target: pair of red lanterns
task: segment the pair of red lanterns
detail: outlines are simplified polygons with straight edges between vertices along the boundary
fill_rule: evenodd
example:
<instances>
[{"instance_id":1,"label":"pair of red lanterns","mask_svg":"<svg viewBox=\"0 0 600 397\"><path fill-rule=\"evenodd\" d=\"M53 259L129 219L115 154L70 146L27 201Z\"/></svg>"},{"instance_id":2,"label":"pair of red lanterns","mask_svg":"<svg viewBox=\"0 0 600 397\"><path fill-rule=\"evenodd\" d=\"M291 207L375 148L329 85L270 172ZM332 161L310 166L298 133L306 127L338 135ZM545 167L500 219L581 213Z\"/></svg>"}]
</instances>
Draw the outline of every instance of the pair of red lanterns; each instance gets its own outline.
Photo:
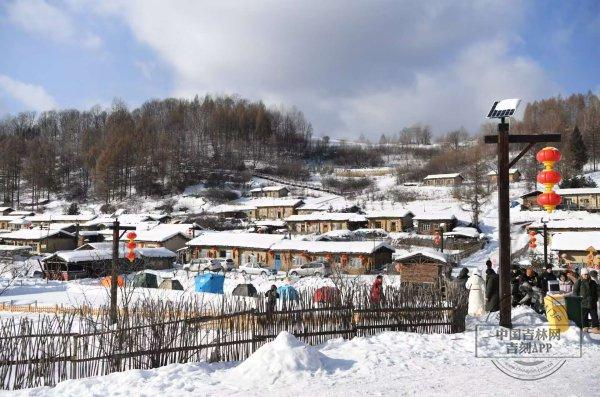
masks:
<instances>
[{"instance_id":1,"label":"pair of red lanterns","mask_svg":"<svg viewBox=\"0 0 600 397\"><path fill-rule=\"evenodd\" d=\"M553 187L561 181L561 174L557 171L553 169L554 163L558 162L561 158L561 154L559 150L553 147L545 147L536 154L536 159L545 166L544 170L540 171L537 176L537 182L544 185L544 192L543 192L537 196L537 201L540 206L544 208L547 212L551 213L562 201L561 196L554 192Z\"/></svg>"}]
</instances>

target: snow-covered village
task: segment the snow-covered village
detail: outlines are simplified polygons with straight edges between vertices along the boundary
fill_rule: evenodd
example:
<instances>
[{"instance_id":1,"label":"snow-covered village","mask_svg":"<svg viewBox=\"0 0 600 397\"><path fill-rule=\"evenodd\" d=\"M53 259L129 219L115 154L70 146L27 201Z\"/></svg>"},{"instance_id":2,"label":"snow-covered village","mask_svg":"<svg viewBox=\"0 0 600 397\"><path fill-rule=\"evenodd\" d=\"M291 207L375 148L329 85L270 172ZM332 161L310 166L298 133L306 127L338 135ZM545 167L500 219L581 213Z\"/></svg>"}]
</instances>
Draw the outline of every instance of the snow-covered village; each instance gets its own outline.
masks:
<instances>
[{"instance_id":1,"label":"snow-covered village","mask_svg":"<svg viewBox=\"0 0 600 397\"><path fill-rule=\"evenodd\" d=\"M380 1L274 2L264 1L8 0L0 2L0 355L0 396L447 396L599 396L600 329L598 305L600 297L600 6L597 1Z\"/></svg>"}]
</instances>

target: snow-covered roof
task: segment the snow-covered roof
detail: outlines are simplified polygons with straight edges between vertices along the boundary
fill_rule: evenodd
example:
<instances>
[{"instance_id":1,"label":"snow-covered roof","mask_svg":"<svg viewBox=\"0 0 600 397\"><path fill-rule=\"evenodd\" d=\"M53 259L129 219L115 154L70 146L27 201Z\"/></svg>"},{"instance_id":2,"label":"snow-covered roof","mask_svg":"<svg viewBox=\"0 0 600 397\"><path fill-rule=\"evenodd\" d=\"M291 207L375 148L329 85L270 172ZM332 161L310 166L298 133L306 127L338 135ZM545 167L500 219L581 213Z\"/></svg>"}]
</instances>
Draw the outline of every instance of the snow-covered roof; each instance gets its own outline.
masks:
<instances>
[{"instance_id":1,"label":"snow-covered roof","mask_svg":"<svg viewBox=\"0 0 600 397\"><path fill-rule=\"evenodd\" d=\"M408 216L414 216L413 212L406 210L397 210L389 209L391 210L387 210L373 211L368 213L364 216L368 219L375 218L402 218Z\"/></svg>"},{"instance_id":2,"label":"snow-covered roof","mask_svg":"<svg viewBox=\"0 0 600 397\"><path fill-rule=\"evenodd\" d=\"M103 215L94 219L91 219L83 225L85 226L108 225L114 223L114 221L118 219L119 223L122 225L137 225L146 222L157 222L170 215L159 213L134 213L132 214L121 214Z\"/></svg>"},{"instance_id":3,"label":"snow-covered roof","mask_svg":"<svg viewBox=\"0 0 600 397\"><path fill-rule=\"evenodd\" d=\"M23 216L30 216L35 213L31 212L33 211L21 210L15 210L10 213L11 216L18 216L16 215Z\"/></svg>"},{"instance_id":4,"label":"snow-covered roof","mask_svg":"<svg viewBox=\"0 0 600 397\"><path fill-rule=\"evenodd\" d=\"M424 179L424 180L437 179L443 179L461 177L462 179L462 175L459 173L449 173L447 174L435 174L427 175Z\"/></svg>"},{"instance_id":5,"label":"snow-covered roof","mask_svg":"<svg viewBox=\"0 0 600 397\"><path fill-rule=\"evenodd\" d=\"M0 221L6 221L10 222L16 220L21 219L24 217L22 216L4 215L0 215Z\"/></svg>"},{"instance_id":6,"label":"snow-covered roof","mask_svg":"<svg viewBox=\"0 0 600 397\"><path fill-rule=\"evenodd\" d=\"M11 210L12 212L13 208L12 207L4 206L0 206L0 212L5 212L3 211Z\"/></svg>"},{"instance_id":7,"label":"snow-covered roof","mask_svg":"<svg viewBox=\"0 0 600 397\"><path fill-rule=\"evenodd\" d=\"M444 233L444 236L462 236L472 238L479 238L480 234L477 230L477 229L472 227L456 226L452 231Z\"/></svg>"},{"instance_id":8,"label":"snow-covered roof","mask_svg":"<svg viewBox=\"0 0 600 397\"><path fill-rule=\"evenodd\" d=\"M16 240L42 240L51 237L57 237L62 236L73 237L73 235L64 231L56 229L49 230L31 229L21 229L8 233L2 234L1 237L3 239Z\"/></svg>"},{"instance_id":9,"label":"snow-covered roof","mask_svg":"<svg viewBox=\"0 0 600 397\"><path fill-rule=\"evenodd\" d=\"M600 221L597 217L590 219L573 219L551 220L547 222L547 228L556 230L565 229L595 229L600 230ZM529 228L538 229L543 229L543 222L534 222L528 226Z\"/></svg>"},{"instance_id":10,"label":"snow-covered roof","mask_svg":"<svg viewBox=\"0 0 600 397\"><path fill-rule=\"evenodd\" d=\"M287 191L287 187L278 185L279 186L268 186L260 188L255 188L250 190L251 193L258 192L265 192L280 191L286 189Z\"/></svg>"},{"instance_id":11,"label":"snow-covered roof","mask_svg":"<svg viewBox=\"0 0 600 397\"><path fill-rule=\"evenodd\" d=\"M444 253L423 249L421 250L408 252L409 253L402 253L399 255L395 255L394 258L397 261L407 260L416 256L421 255L434 260L439 261L443 263L447 263L447 259Z\"/></svg>"},{"instance_id":12,"label":"snow-covered roof","mask_svg":"<svg viewBox=\"0 0 600 397\"><path fill-rule=\"evenodd\" d=\"M323 240L329 238L350 238L354 236L354 232L346 229L340 229L338 230L332 230L328 232L320 234L320 235L315 238L316 241Z\"/></svg>"},{"instance_id":13,"label":"snow-covered roof","mask_svg":"<svg viewBox=\"0 0 600 397\"><path fill-rule=\"evenodd\" d=\"M32 249L32 247L30 246L14 245L10 245L0 244L0 252L4 252L21 251L27 251Z\"/></svg>"},{"instance_id":14,"label":"snow-covered roof","mask_svg":"<svg viewBox=\"0 0 600 397\"><path fill-rule=\"evenodd\" d=\"M316 212L317 213L291 215L284 220L289 222L310 221L337 221L360 222L366 222L366 216L354 213L347 213L325 212Z\"/></svg>"},{"instance_id":15,"label":"snow-covered roof","mask_svg":"<svg viewBox=\"0 0 600 397\"><path fill-rule=\"evenodd\" d=\"M286 239L280 241L272 246L271 249L275 251L301 251L316 254L323 253L370 254L384 247L394 251L394 248L384 242L362 241L314 241L292 240Z\"/></svg>"},{"instance_id":16,"label":"snow-covered roof","mask_svg":"<svg viewBox=\"0 0 600 397\"><path fill-rule=\"evenodd\" d=\"M285 222L282 220L261 220L253 222L256 226L277 227L281 228L285 227Z\"/></svg>"},{"instance_id":17,"label":"snow-covered roof","mask_svg":"<svg viewBox=\"0 0 600 397\"><path fill-rule=\"evenodd\" d=\"M250 211L256 209L256 207L249 205L239 205L225 204L221 204L223 205L218 205L211 208L206 212L217 214L228 213L241 212Z\"/></svg>"},{"instance_id":18,"label":"snow-covered roof","mask_svg":"<svg viewBox=\"0 0 600 397\"><path fill-rule=\"evenodd\" d=\"M446 220L452 220L456 219L455 215L452 214L447 212L426 212L422 214L414 217L414 220L421 221Z\"/></svg>"},{"instance_id":19,"label":"snow-covered roof","mask_svg":"<svg viewBox=\"0 0 600 397\"><path fill-rule=\"evenodd\" d=\"M95 242L91 243L87 243L75 249L78 250L108 250L112 249L112 242ZM124 243L120 243L122 247L123 245L124 247Z\"/></svg>"},{"instance_id":20,"label":"snow-covered roof","mask_svg":"<svg viewBox=\"0 0 600 397\"><path fill-rule=\"evenodd\" d=\"M18 218L13 220L9 222L9 224L14 225L28 225L32 223L26 219L22 218L23 217L18 217Z\"/></svg>"},{"instance_id":21,"label":"snow-covered roof","mask_svg":"<svg viewBox=\"0 0 600 397\"><path fill-rule=\"evenodd\" d=\"M260 249L264 250L268 249L274 244L284 238L284 236L272 234L250 233L216 232L206 232L186 243L186 245L191 246L222 247L235 247Z\"/></svg>"},{"instance_id":22,"label":"snow-covered roof","mask_svg":"<svg viewBox=\"0 0 600 397\"><path fill-rule=\"evenodd\" d=\"M520 198L524 198L532 196L536 196L542 193L538 190L532 190L520 196Z\"/></svg>"},{"instance_id":23,"label":"snow-covered roof","mask_svg":"<svg viewBox=\"0 0 600 397\"><path fill-rule=\"evenodd\" d=\"M105 260L110 260L112 257L112 249L100 249L96 250L81 250L59 251L42 260L47 261L55 258L59 258L69 263L80 262L85 262ZM141 257L175 258L177 256L174 252L162 247L157 248L136 248L135 250L136 256ZM119 249L119 258L125 258L125 249Z\"/></svg>"},{"instance_id":24,"label":"snow-covered roof","mask_svg":"<svg viewBox=\"0 0 600 397\"><path fill-rule=\"evenodd\" d=\"M509 171L509 175L512 174L520 173L520 171L519 170L515 168L511 168ZM489 172L486 174L489 176L495 176L499 173L495 170L493 170Z\"/></svg>"},{"instance_id":25,"label":"snow-covered roof","mask_svg":"<svg viewBox=\"0 0 600 397\"><path fill-rule=\"evenodd\" d=\"M300 199L288 198L272 198L266 197L264 198L258 198L241 201L238 203L240 204L256 208L263 207L295 207L300 205L304 202Z\"/></svg>"},{"instance_id":26,"label":"snow-covered roof","mask_svg":"<svg viewBox=\"0 0 600 397\"><path fill-rule=\"evenodd\" d=\"M307 211L326 211L330 209L334 210L338 210L346 208L347 204L345 198L340 196L323 196L321 197L308 198L304 199L304 204L299 207L298 206L298 210Z\"/></svg>"},{"instance_id":27,"label":"snow-covered roof","mask_svg":"<svg viewBox=\"0 0 600 397\"><path fill-rule=\"evenodd\" d=\"M32 222L47 222L51 223L66 222L87 222L97 217L93 214L77 215L72 215L50 214L41 214L27 217L26 219Z\"/></svg>"},{"instance_id":28,"label":"snow-covered roof","mask_svg":"<svg viewBox=\"0 0 600 397\"><path fill-rule=\"evenodd\" d=\"M596 250L600 250L600 232L561 232L553 235L551 239L550 249L556 251L586 251L591 247Z\"/></svg>"},{"instance_id":29,"label":"snow-covered roof","mask_svg":"<svg viewBox=\"0 0 600 397\"><path fill-rule=\"evenodd\" d=\"M172 238L178 235L186 239L190 239L187 235L178 230L170 228L163 229L159 226L149 230L134 230L137 236L135 240L137 241L152 242L163 242ZM128 240L125 233L121 238L121 240Z\"/></svg>"},{"instance_id":30,"label":"snow-covered roof","mask_svg":"<svg viewBox=\"0 0 600 397\"><path fill-rule=\"evenodd\" d=\"M585 195L600 194L600 188L568 188L562 189L558 188L560 189L556 189L556 193L560 195Z\"/></svg>"}]
</instances>

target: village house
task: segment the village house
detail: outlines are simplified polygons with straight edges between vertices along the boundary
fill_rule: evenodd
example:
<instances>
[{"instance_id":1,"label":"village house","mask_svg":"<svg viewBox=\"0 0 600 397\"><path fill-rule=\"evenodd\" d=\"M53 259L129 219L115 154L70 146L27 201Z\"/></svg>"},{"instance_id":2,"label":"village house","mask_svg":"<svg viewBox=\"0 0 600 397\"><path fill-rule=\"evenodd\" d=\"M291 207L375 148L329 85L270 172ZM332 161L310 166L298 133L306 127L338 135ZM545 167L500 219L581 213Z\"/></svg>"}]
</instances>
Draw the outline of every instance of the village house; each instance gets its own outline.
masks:
<instances>
[{"instance_id":1,"label":"village house","mask_svg":"<svg viewBox=\"0 0 600 397\"><path fill-rule=\"evenodd\" d=\"M537 202L537 196L542 192L538 190L533 190L521 196L520 197L522 201L521 208L523 210L540 210L541 208Z\"/></svg>"},{"instance_id":2,"label":"village house","mask_svg":"<svg viewBox=\"0 0 600 397\"><path fill-rule=\"evenodd\" d=\"M23 246L31 246L34 252L39 254L44 253L53 253L57 251L74 249L76 245L75 237L71 234L61 230L20 229L9 233L0 234L0 239L2 239L3 244Z\"/></svg>"},{"instance_id":3,"label":"village house","mask_svg":"<svg viewBox=\"0 0 600 397\"><path fill-rule=\"evenodd\" d=\"M34 216L35 214L36 213L31 211L25 210L15 210L11 212L10 211L10 215L15 216L27 217L28 216Z\"/></svg>"},{"instance_id":4,"label":"village house","mask_svg":"<svg viewBox=\"0 0 600 397\"><path fill-rule=\"evenodd\" d=\"M289 193L289 189L284 186L266 186L268 187L263 187L251 189L249 192L253 198L278 198L287 197Z\"/></svg>"},{"instance_id":5,"label":"village house","mask_svg":"<svg viewBox=\"0 0 600 397\"><path fill-rule=\"evenodd\" d=\"M436 252L425 250L407 253L395 257L392 273L399 274L403 283L432 283L439 279L442 275L447 274L451 271L452 267L448 262L445 255L440 252Z\"/></svg>"},{"instance_id":6,"label":"village house","mask_svg":"<svg viewBox=\"0 0 600 397\"><path fill-rule=\"evenodd\" d=\"M521 174L518 169L510 169L509 172L509 181L510 183L517 182L521 180ZM497 171L489 171L491 172L487 173L488 178L488 182L490 185L497 184L498 175Z\"/></svg>"},{"instance_id":7,"label":"village house","mask_svg":"<svg viewBox=\"0 0 600 397\"><path fill-rule=\"evenodd\" d=\"M433 235L442 228L444 232L452 231L457 223L456 217L447 213L438 213L434 212L432 213L425 213L413 218L416 228L417 234L428 235Z\"/></svg>"},{"instance_id":8,"label":"village house","mask_svg":"<svg viewBox=\"0 0 600 397\"><path fill-rule=\"evenodd\" d=\"M149 230L135 230L136 235L135 242L139 248L159 248L161 247L166 248L172 251L176 251L181 248L185 247L186 243L190 240L190 236L176 229L168 228L162 229L160 225ZM121 241L126 241L127 237L126 234L121 237Z\"/></svg>"},{"instance_id":9,"label":"village house","mask_svg":"<svg viewBox=\"0 0 600 397\"><path fill-rule=\"evenodd\" d=\"M567 210L584 210L594 212L600 210L600 188L570 188L568 189L556 189L556 193L562 197L562 203L559 208Z\"/></svg>"},{"instance_id":10,"label":"village house","mask_svg":"<svg viewBox=\"0 0 600 397\"><path fill-rule=\"evenodd\" d=\"M262 262L270 265L274 264L275 256L269 254L270 248L277 242L283 239L284 235L279 235L256 233L211 232L205 232L185 244L190 248L191 254L191 258L231 258L234 262L236 266L246 263L253 262Z\"/></svg>"},{"instance_id":11,"label":"village house","mask_svg":"<svg viewBox=\"0 0 600 397\"><path fill-rule=\"evenodd\" d=\"M600 232L563 232L556 233L552 236L549 247L551 251L557 254L561 263L573 265L582 265L589 266L600 265L600 256L598 252L600 249Z\"/></svg>"},{"instance_id":12,"label":"village house","mask_svg":"<svg viewBox=\"0 0 600 397\"><path fill-rule=\"evenodd\" d=\"M13 229L10 227L10 223L14 221L22 219L24 217L20 216L4 215L0 215L0 230L6 230Z\"/></svg>"},{"instance_id":13,"label":"village house","mask_svg":"<svg viewBox=\"0 0 600 397\"><path fill-rule=\"evenodd\" d=\"M284 219L296 213L297 208L302 205L303 201L299 199L275 198L264 198L260 199L254 199L246 201L242 204L253 207L248 213L250 219L253 220L276 219Z\"/></svg>"},{"instance_id":14,"label":"village house","mask_svg":"<svg viewBox=\"0 0 600 397\"><path fill-rule=\"evenodd\" d=\"M252 206L248 205L230 204L221 204L223 205L218 205L210 209L207 213L213 214L217 216L219 220L232 219L247 219L256 208Z\"/></svg>"},{"instance_id":15,"label":"village house","mask_svg":"<svg viewBox=\"0 0 600 397\"><path fill-rule=\"evenodd\" d=\"M107 243L86 244L76 250L60 251L42 260L45 277L50 279L69 280L86 277L99 277L107 275L112 265L112 242ZM134 250L136 257L134 262L125 259L126 251L124 245L120 243L119 252L119 272L128 272L146 269L162 270L171 268L176 257L175 253L165 248L138 248Z\"/></svg>"},{"instance_id":16,"label":"village house","mask_svg":"<svg viewBox=\"0 0 600 397\"><path fill-rule=\"evenodd\" d=\"M303 215L318 212L332 212L336 211L341 212L357 212L351 209L353 208L348 209L347 207L345 198L340 196L324 196L320 197L311 197L303 199L304 203L296 209L296 214Z\"/></svg>"},{"instance_id":17,"label":"village house","mask_svg":"<svg viewBox=\"0 0 600 397\"><path fill-rule=\"evenodd\" d=\"M289 229L293 232L301 234L326 233L335 230L355 230L366 226L368 222L366 216L355 213L318 212L300 215L294 215L290 216L285 219Z\"/></svg>"},{"instance_id":18,"label":"village house","mask_svg":"<svg viewBox=\"0 0 600 397\"><path fill-rule=\"evenodd\" d=\"M80 225L87 230L96 230L109 227L117 220L118 220L121 226L134 226L138 227L142 225L152 226L160 224L165 224L171 220L171 216L160 213L155 214L153 213L135 213L133 214L122 214L104 215L97 217L95 217L85 222L80 222Z\"/></svg>"},{"instance_id":19,"label":"village house","mask_svg":"<svg viewBox=\"0 0 600 397\"><path fill-rule=\"evenodd\" d=\"M464 177L459 173L451 173L447 174L435 174L426 176L423 180L423 185L428 186L434 186L453 187L461 185L464 181Z\"/></svg>"},{"instance_id":20,"label":"village house","mask_svg":"<svg viewBox=\"0 0 600 397\"><path fill-rule=\"evenodd\" d=\"M271 248L273 260L276 267L283 270L293 272L292 267L314 261L323 261L328 263L333 267L344 273L355 274L364 274L382 266L391 263L392 253L396 250L384 242L362 241L308 241L284 239L274 244Z\"/></svg>"},{"instance_id":21,"label":"village house","mask_svg":"<svg viewBox=\"0 0 600 397\"><path fill-rule=\"evenodd\" d=\"M400 232L409 230L413 228L413 221L414 215L412 212L404 210L386 210L382 211L371 212L365 215L365 217L368 221L368 228L375 229L382 229L388 232Z\"/></svg>"},{"instance_id":22,"label":"village house","mask_svg":"<svg viewBox=\"0 0 600 397\"><path fill-rule=\"evenodd\" d=\"M32 223L26 219L22 217L18 217L17 219L12 220L8 222L8 228L13 231L26 228L30 228L32 227Z\"/></svg>"},{"instance_id":23,"label":"village house","mask_svg":"<svg viewBox=\"0 0 600 397\"><path fill-rule=\"evenodd\" d=\"M1 216L5 216L14 211L15 210L11 207L7 206L0 206L0 214Z\"/></svg>"}]
</instances>

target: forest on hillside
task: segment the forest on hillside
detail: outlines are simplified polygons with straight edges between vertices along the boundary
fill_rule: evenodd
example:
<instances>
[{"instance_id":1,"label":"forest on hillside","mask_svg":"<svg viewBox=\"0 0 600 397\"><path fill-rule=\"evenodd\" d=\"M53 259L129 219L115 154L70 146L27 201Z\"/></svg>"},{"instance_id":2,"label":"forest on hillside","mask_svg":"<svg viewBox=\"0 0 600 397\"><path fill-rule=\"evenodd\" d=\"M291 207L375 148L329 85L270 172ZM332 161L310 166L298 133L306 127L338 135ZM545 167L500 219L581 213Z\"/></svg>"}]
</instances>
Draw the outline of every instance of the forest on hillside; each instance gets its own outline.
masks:
<instances>
[{"instance_id":1,"label":"forest on hillside","mask_svg":"<svg viewBox=\"0 0 600 397\"><path fill-rule=\"evenodd\" d=\"M0 120L0 197L12 206L33 205L55 193L70 201L83 201L92 198L106 202L121 200L134 194L146 196L163 196L182 192L185 187L201 182L218 184L226 180L245 182L251 177L247 167L261 167L261 171L298 179L310 178L309 169L320 171L333 166L360 167L385 165L384 157L407 153L423 160L423 165L398 170L398 182L417 181L429 173L460 172L469 173L474 164L494 162L494 147L482 144L482 135L495 132L495 124L484 124L477 135L459 129L434 137L428 125L418 124L381 137L378 143L372 144L361 137L358 145L330 144L328 137L313 139L310 123L298 109L285 110L268 108L262 103L227 96L207 97L192 100L178 99L150 100L132 111L117 100L109 111L95 107L87 111L73 109L36 113L26 112ZM600 98L591 93L544 99L526 104L523 119L511 123L511 133L561 133L563 140L558 146L564 155L558 167L568 181L587 169L596 170L600 165ZM538 168L534 149L518 163L527 181L533 185Z\"/></svg>"}]
</instances>

